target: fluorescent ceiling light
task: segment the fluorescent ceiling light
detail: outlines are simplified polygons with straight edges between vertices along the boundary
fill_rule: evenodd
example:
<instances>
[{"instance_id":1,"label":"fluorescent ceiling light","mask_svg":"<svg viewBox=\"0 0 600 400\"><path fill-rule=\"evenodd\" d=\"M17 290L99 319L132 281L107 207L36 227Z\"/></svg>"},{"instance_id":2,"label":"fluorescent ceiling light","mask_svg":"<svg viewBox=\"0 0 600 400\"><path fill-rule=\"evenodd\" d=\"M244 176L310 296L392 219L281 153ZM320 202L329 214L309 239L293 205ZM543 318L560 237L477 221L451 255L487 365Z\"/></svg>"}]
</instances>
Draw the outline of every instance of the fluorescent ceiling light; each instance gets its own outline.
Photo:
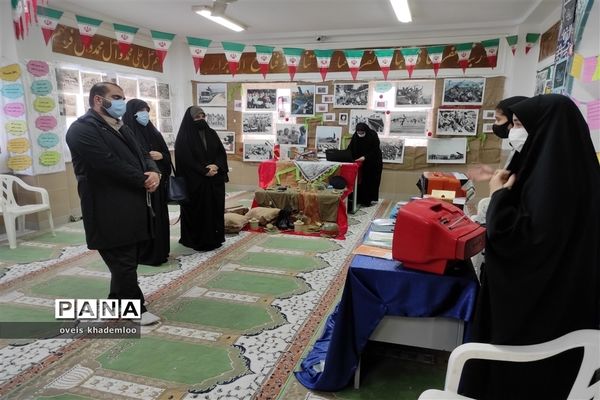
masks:
<instances>
[{"instance_id":1,"label":"fluorescent ceiling light","mask_svg":"<svg viewBox=\"0 0 600 400\"><path fill-rule=\"evenodd\" d=\"M230 18L223 15L218 15L215 13L208 7L193 7L193 11L198 14L206 18L227 28L236 32L240 32L246 29L246 27L240 23Z\"/></svg>"},{"instance_id":2,"label":"fluorescent ceiling light","mask_svg":"<svg viewBox=\"0 0 600 400\"><path fill-rule=\"evenodd\" d=\"M397 18L400 22L407 23L412 21L411 13L408 4L408 0L390 0L391 4L393 8Z\"/></svg>"}]
</instances>

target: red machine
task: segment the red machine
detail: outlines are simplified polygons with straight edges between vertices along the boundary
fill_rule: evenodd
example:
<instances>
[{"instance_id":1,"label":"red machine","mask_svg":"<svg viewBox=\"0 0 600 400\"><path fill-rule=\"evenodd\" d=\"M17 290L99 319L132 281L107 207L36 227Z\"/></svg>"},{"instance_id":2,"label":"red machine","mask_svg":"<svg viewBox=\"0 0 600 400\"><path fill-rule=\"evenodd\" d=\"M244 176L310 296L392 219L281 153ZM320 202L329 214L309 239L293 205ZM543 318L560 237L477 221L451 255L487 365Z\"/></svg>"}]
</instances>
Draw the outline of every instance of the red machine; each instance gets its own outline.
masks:
<instances>
[{"instance_id":1,"label":"red machine","mask_svg":"<svg viewBox=\"0 0 600 400\"><path fill-rule=\"evenodd\" d=\"M476 254L484 248L485 242L485 228L470 220L458 207L437 199L428 198L413 200L400 208L397 216L393 238L392 254L394 259L401 261L405 267L443 275L449 260L464 260Z\"/></svg>"}]
</instances>

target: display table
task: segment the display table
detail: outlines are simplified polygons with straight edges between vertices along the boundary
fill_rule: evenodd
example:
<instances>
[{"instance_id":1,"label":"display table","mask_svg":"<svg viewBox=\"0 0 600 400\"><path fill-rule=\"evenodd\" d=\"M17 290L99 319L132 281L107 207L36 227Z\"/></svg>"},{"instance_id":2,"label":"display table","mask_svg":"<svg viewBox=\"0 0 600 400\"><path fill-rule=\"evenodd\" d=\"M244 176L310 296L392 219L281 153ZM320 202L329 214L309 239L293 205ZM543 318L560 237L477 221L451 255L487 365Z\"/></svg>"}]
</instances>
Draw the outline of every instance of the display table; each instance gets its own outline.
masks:
<instances>
[{"instance_id":1,"label":"display table","mask_svg":"<svg viewBox=\"0 0 600 400\"><path fill-rule=\"evenodd\" d=\"M414 319L421 319L430 322L431 331L435 331L436 325L443 328L449 320L469 322L474 309L478 286L476 277L471 269L465 269L460 276L440 276L402 268L400 262L358 255L353 258L348 273L342 297L334 312L327 319L323 334L301 364L301 370L295 373L298 380L306 387L313 390L336 391L343 389L351 380L359 363L360 356L367 342L372 336L385 316L410 317L404 325L400 319L394 323L396 330L401 329L397 337L416 338L428 335L421 324L417 324L417 331L412 334L408 331L415 328ZM423 343L408 343L404 340L395 340L391 342L412 345L423 345ZM444 348L443 344L432 343L431 348ZM435 342L435 334L430 338Z\"/></svg>"},{"instance_id":2,"label":"display table","mask_svg":"<svg viewBox=\"0 0 600 400\"><path fill-rule=\"evenodd\" d=\"M286 161L264 160L259 165L258 169L259 183L259 187L263 189L276 185L282 185L290 187L298 187L298 180L303 178L294 161ZM327 162L315 161L303 163L327 163L331 165L333 173L330 175L338 175L343 177L347 181L347 186L343 193L342 200L345 200L350 194L352 197L352 206L349 212L354 213L357 209L357 193L356 189L358 182L361 162L349 163Z\"/></svg>"}]
</instances>

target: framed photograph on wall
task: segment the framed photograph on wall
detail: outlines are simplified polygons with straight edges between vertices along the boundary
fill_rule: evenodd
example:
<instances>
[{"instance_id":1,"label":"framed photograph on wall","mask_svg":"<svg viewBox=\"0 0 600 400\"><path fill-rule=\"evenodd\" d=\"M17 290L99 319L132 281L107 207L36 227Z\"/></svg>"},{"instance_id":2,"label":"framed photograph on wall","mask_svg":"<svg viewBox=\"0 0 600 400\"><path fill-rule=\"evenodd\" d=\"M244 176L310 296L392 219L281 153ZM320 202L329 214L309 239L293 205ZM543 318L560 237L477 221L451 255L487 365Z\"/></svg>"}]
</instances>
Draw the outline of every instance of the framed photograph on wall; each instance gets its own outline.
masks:
<instances>
[{"instance_id":1,"label":"framed photograph on wall","mask_svg":"<svg viewBox=\"0 0 600 400\"><path fill-rule=\"evenodd\" d=\"M430 163L457 164L466 164L466 154L467 138L432 138L428 139L427 150L427 162Z\"/></svg>"},{"instance_id":2,"label":"framed photograph on wall","mask_svg":"<svg viewBox=\"0 0 600 400\"><path fill-rule=\"evenodd\" d=\"M324 113L323 116L323 122L335 122L336 118L336 114L334 113Z\"/></svg>"},{"instance_id":3,"label":"framed photograph on wall","mask_svg":"<svg viewBox=\"0 0 600 400\"><path fill-rule=\"evenodd\" d=\"M341 125L348 125L348 119L349 121L348 114L349 113L339 113L338 116L338 124Z\"/></svg>"},{"instance_id":4,"label":"framed photograph on wall","mask_svg":"<svg viewBox=\"0 0 600 400\"><path fill-rule=\"evenodd\" d=\"M350 111L350 121L349 132L354 133L357 124L361 122L366 123L371 129L375 130L378 134L382 134L384 132L385 120L385 113L380 111L360 110L354 110L354 109Z\"/></svg>"},{"instance_id":5,"label":"framed photograph on wall","mask_svg":"<svg viewBox=\"0 0 600 400\"><path fill-rule=\"evenodd\" d=\"M246 89L246 109L255 111L262 110L276 110L277 90L275 89Z\"/></svg>"},{"instance_id":6,"label":"framed photograph on wall","mask_svg":"<svg viewBox=\"0 0 600 400\"><path fill-rule=\"evenodd\" d=\"M427 127L428 111L402 111L398 112L390 112L390 127L389 131L391 136L405 135L422 136L425 134Z\"/></svg>"},{"instance_id":7,"label":"framed photograph on wall","mask_svg":"<svg viewBox=\"0 0 600 400\"><path fill-rule=\"evenodd\" d=\"M483 102L486 78L446 78L444 81L442 105L481 105Z\"/></svg>"},{"instance_id":8,"label":"framed photograph on wall","mask_svg":"<svg viewBox=\"0 0 600 400\"><path fill-rule=\"evenodd\" d=\"M345 84L334 84L334 108L367 108L368 102L368 89L369 85L367 84L343 83Z\"/></svg>"},{"instance_id":9,"label":"framed photograph on wall","mask_svg":"<svg viewBox=\"0 0 600 400\"><path fill-rule=\"evenodd\" d=\"M299 85L295 88L291 90L291 116L314 116L315 112L315 85Z\"/></svg>"},{"instance_id":10,"label":"framed photograph on wall","mask_svg":"<svg viewBox=\"0 0 600 400\"><path fill-rule=\"evenodd\" d=\"M326 95L322 96L322 103L326 103L330 104L334 102L334 96L332 95Z\"/></svg>"},{"instance_id":11,"label":"framed photograph on wall","mask_svg":"<svg viewBox=\"0 0 600 400\"><path fill-rule=\"evenodd\" d=\"M397 138L385 137L380 139L380 146L382 153L383 158L383 162L392 163L396 163L403 164L404 146L404 138Z\"/></svg>"},{"instance_id":12,"label":"framed photograph on wall","mask_svg":"<svg viewBox=\"0 0 600 400\"><path fill-rule=\"evenodd\" d=\"M482 117L483 119L488 120L494 120L495 118L495 110L491 109L487 109L489 110L483 110Z\"/></svg>"},{"instance_id":13,"label":"framed photograph on wall","mask_svg":"<svg viewBox=\"0 0 600 400\"><path fill-rule=\"evenodd\" d=\"M478 113L478 109L438 109L436 135L471 136L475 136L477 132Z\"/></svg>"},{"instance_id":14,"label":"framed photograph on wall","mask_svg":"<svg viewBox=\"0 0 600 400\"><path fill-rule=\"evenodd\" d=\"M212 129L217 130L227 130L227 107L203 107L204 112L207 114L205 119L208 124Z\"/></svg>"},{"instance_id":15,"label":"framed photograph on wall","mask_svg":"<svg viewBox=\"0 0 600 400\"><path fill-rule=\"evenodd\" d=\"M147 79L139 79L138 81L139 89L139 93L140 97L152 98L156 98L157 96L157 92L156 81Z\"/></svg>"},{"instance_id":16,"label":"framed photograph on wall","mask_svg":"<svg viewBox=\"0 0 600 400\"><path fill-rule=\"evenodd\" d=\"M272 159L273 155L273 143L267 140L244 140L243 147L243 161L246 162L260 162L260 161Z\"/></svg>"},{"instance_id":17,"label":"framed photograph on wall","mask_svg":"<svg viewBox=\"0 0 600 400\"><path fill-rule=\"evenodd\" d=\"M244 112L242 118L242 134L272 134L273 122L273 113L256 113Z\"/></svg>"},{"instance_id":18,"label":"framed photograph on wall","mask_svg":"<svg viewBox=\"0 0 600 400\"><path fill-rule=\"evenodd\" d=\"M395 107L431 107L433 103L433 96L435 88L435 81L399 81L396 86Z\"/></svg>"},{"instance_id":19,"label":"framed photograph on wall","mask_svg":"<svg viewBox=\"0 0 600 400\"><path fill-rule=\"evenodd\" d=\"M214 106L227 107L227 83L197 83L196 87L197 103L200 107L207 106Z\"/></svg>"},{"instance_id":20,"label":"framed photograph on wall","mask_svg":"<svg viewBox=\"0 0 600 400\"><path fill-rule=\"evenodd\" d=\"M302 124L276 124L276 143L282 145L290 145L307 146L307 134L306 127Z\"/></svg>"},{"instance_id":21,"label":"framed photograph on wall","mask_svg":"<svg viewBox=\"0 0 600 400\"><path fill-rule=\"evenodd\" d=\"M224 147L227 154L235 154L235 132L223 131L217 131L217 133L222 142Z\"/></svg>"},{"instance_id":22,"label":"framed photograph on wall","mask_svg":"<svg viewBox=\"0 0 600 400\"><path fill-rule=\"evenodd\" d=\"M79 95L80 91L79 70L74 69L70 69L56 68L56 78L57 82L58 90L64 93L70 93Z\"/></svg>"},{"instance_id":23,"label":"framed photograph on wall","mask_svg":"<svg viewBox=\"0 0 600 400\"><path fill-rule=\"evenodd\" d=\"M322 103L320 103L316 105L316 112L319 113L325 113L329 111L329 108L328 104Z\"/></svg>"},{"instance_id":24,"label":"framed photograph on wall","mask_svg":"<svg viewBox=\"0 0 600 400\"><path fill-rule=\"evenodd\" d=\"M328 86L316 86L316 94L323 95L327 95L328 93Z\"/></svg>"},{"instance_id":25,"label":"framed photograph on wall","mask_svg":"<svg viewBox=\"0 0 600 400\"><path fill-rule=\"evenodd\" d=\"M325 158L325 151L328 149L338 149L340 148L342 132L342 127L338 126L316 126L316 138L317 156Z\"/></svg>"},{"instance_id":26,"label":"framed photograph on wall","mask_svg":"<svg viewBox=\"0 0 600 400\"><path fill-rule=\"evenodd\" d=\"M493 123L483 123L482 128L482 132L485 133L493 133Z\"/></svg>"},{"instance_id":27,"label":"framed photograph on wall","mask_svg":"<svg viewBox=\"0 0 600 400\"><path fill-rule=\"evenodd\" d=\"M168 100L170 99L170 95L169 84L165 83L158 83L157 86L158 94L158 98L162 100Z\"/></svg>"}]
</instances>

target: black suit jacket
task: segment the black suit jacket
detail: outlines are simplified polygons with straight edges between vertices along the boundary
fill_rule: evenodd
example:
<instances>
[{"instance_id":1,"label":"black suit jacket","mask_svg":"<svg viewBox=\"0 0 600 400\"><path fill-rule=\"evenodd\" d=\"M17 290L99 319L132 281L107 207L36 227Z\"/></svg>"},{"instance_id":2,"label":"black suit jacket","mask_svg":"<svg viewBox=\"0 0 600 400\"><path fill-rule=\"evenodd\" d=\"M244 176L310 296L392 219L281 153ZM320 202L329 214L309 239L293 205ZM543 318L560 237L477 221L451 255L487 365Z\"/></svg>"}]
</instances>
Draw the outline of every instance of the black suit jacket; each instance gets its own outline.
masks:
<instances>
[{"instance_id":1,"label":"black suit jacket","mask_svg":"<svg viewBox=\"0 0 600 400\"><path fill-rule=\"evenodd\" d=\"M159 172L157 166L149 156L143 154L130 129L124 125L118 133L98 114L90 109L87 113L72 124L66 135L66 141L70 149L75 173L78 183L78 191L80 198L87 244L89 249L106 249L134 243L149 239L151 235L150 226L151 210L147 204L144 183L146 179L145 171Z\"/></svg>"}]
</instances>

